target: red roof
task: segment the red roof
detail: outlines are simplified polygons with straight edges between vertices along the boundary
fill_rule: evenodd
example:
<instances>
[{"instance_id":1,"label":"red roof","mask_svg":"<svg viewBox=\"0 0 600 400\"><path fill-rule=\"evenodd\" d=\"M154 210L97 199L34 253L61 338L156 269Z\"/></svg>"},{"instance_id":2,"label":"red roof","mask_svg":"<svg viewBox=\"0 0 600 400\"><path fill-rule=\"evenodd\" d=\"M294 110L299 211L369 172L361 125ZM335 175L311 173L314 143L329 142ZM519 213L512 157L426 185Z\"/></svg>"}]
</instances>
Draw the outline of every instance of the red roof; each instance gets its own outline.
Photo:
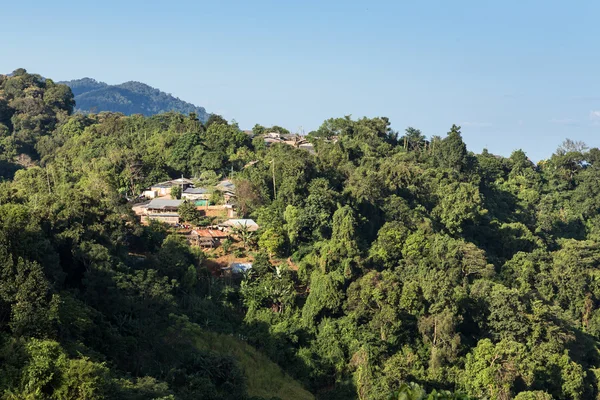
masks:
<instances>
[{"instance_id":1,"label":"red roof","mask_svg":"<svg viewBox=\"0 0 600 400\"><path fill-rule=\"evenodd\" d=\"M190 233L195 234L201 237L223 238L226 238L230 235L226 232L220 231L221 230L207 229L196 229Z\"/></svg>"}]
</instances>

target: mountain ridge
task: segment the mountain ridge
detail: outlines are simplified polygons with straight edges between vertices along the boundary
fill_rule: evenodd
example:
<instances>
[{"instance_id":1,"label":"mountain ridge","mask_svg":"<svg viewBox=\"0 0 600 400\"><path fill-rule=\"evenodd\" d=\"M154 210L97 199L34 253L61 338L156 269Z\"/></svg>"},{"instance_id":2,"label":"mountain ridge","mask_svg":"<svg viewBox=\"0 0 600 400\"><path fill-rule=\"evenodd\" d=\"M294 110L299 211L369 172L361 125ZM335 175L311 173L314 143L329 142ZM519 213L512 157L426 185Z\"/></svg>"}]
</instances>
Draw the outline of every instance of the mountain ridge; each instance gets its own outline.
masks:
<instances>
[{"instance_id":1,"label":"mountain ridge","mask_svg":"<svg viewBox=\"0 0 600 400\"><path fill-rule=\"evenodd\" d=\"M200 107L180 99L142 82L136 81L128 81L114 86L88 77L60 82L70 87L75 97L76 105L75 111L86 113L93 113L105 111L120 112L126 115L141 114L148 116L171 111L179 112L184 114L195 113L200 120L205 122L209 116L204 107Z\"/></svg>"}]
</instances>

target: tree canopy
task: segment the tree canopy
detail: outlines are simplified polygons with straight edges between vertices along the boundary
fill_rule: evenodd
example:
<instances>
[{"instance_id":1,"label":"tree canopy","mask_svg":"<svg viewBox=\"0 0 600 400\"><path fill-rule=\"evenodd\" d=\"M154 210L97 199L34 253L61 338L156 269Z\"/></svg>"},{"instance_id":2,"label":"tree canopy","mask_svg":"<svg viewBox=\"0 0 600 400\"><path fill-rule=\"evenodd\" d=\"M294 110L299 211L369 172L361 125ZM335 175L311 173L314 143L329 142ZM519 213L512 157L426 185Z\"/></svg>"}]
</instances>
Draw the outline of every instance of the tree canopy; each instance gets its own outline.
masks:
<instances>
[{"instance_id":1,"label":"tree canopy","mask_svg":"<svg viewBox=\"0 0 600 400\"><path fill-rule=\"evenodd\" d=\"M267 376L285 375L297 391L279 391L278 398L361 399L591 399L600 397L600 279L600 150L572 140L565 141L552 156L535 164L519 149L508 157L469 151L456 124L442 137L430 137L412 126L402 134L394 131L388 118L332 118L307 136L315 152L280 143L266 145L259 135L253 140L234 123L212 115L204 125L198 116L171 112L149 116L114 113L73 114L73 94L68 87L18 69L10 76L0 76L0 391L2 398L97 399L268 399L253 389L262 378L249 358L280 365ZM246 274L230 279L212 275L206 254L160 223L142 225L132 212L130 201L151 184L185 175L209 187L225 176L236 184L236 211L259 222L259 232L238 231L254 267ZM185 202L179 212L182 219L198 225L205 223L193 204ZM254 135L286 130L255 125ZM243 343L244 354L234 353L231 343ZM214 352L217 340L229 344Z\"/></svg>"}]
</instances>

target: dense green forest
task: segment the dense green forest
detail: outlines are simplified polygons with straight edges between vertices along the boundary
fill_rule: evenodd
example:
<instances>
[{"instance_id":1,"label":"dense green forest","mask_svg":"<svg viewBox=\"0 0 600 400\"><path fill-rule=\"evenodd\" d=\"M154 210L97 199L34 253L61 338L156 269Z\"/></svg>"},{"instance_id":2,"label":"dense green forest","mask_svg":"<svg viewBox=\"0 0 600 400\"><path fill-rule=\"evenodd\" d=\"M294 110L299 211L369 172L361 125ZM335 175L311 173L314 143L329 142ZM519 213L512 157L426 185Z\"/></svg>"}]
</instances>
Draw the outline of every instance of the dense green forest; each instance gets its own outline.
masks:
<instances>
[{"instance_id":1,"label":"dense green forest","mask_svg":"<svg viewBox=\"0 0 600 400\"><path fill-rule=\"evenodd\" d=\"M68 87L18 69L12 76L0 76L0 391L5 399L277 399L513 399L600 399L600 268L600 150L567 139L549 158L534 165L520 149L507 158L469 152L456 125L443 137L426 137L417 128L395 133L387 118L333 118L308 135L316 154L283 144L266 145L259 136L252 139L235 125L213 115L204 123L193 114L125 115L117 113L73 114L74 96ZM256 220L261 227L249 245L254 261L253 270L238 279L221 279L208 273L204 252L187 244L160 224L140 225L126 200L154 182L178 176L232 175L237 187L237 211ZM288 257L297 269L283 267ZM277 392L263 389L281 384Z\"/></svg>"},{"instance_id":2,"label":"dense green forest","mask_svg":"<svg viewBox=\"0 0 600 400\"><path fill-rule=\"evenodd\" d=\"M84 113L97 113L106 111L122 113L126 115L139 114L148 116L166 112L177 112L185 114L195 113L201 121L206 122L209 116L205 109L179 99L143 83L131 81L116 85L111 85L88 78L59 82L71 87L76 103L76 111Z\"/></svg>"}]
</instances>

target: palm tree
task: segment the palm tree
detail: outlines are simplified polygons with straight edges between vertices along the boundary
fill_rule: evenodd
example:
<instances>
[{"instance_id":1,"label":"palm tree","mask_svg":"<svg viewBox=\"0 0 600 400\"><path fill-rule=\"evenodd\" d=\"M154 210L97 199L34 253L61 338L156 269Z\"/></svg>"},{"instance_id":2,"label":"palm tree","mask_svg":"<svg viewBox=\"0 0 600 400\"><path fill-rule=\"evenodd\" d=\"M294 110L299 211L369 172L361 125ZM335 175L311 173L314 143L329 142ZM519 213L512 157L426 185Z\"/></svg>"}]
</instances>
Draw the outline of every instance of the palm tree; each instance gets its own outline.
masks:
<instances>
[{"instance_id":1,"label":"palm tree","mask_svg":"<svg viewBox=\"0 0 600 400\"><path fill-rule=\"evenodd\" d=\"M249 230L248 226L245 224L238 224L232 228L234 234L238 235L242 241L244 246L244 249L247 250L247 245L250 239L254 236L254 232Z\"/></svg>"}]
</instances>

